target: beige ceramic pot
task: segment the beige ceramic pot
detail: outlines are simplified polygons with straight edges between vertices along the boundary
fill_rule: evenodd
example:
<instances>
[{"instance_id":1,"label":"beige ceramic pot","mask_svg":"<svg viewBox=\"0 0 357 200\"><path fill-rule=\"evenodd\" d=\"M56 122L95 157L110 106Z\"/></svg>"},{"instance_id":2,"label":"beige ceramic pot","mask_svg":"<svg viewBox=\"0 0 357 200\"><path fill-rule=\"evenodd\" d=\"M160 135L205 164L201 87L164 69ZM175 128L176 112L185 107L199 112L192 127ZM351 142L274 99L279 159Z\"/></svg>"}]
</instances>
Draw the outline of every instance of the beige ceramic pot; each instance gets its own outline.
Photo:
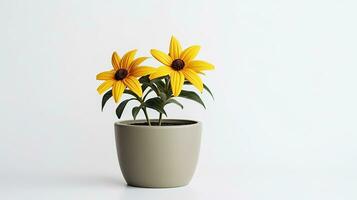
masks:
<instances>
[{"instance_id":1,"label":"beige ceramic pot","mask_svg":"<svg viewBox=\"0 0 357 200\"><path fill-rule=\"evenodd\" d=\"M115 135L118 159L122 173L128 185L142 187L162 188L163 187L177 187L187 185L190 181L194 173L198 159L201 139L201 123L196 121L186 120L167 119L162 121L164 126L144 126L145 120L134 120L123 121L115 123Z\"/></svg>"}]
</instances>

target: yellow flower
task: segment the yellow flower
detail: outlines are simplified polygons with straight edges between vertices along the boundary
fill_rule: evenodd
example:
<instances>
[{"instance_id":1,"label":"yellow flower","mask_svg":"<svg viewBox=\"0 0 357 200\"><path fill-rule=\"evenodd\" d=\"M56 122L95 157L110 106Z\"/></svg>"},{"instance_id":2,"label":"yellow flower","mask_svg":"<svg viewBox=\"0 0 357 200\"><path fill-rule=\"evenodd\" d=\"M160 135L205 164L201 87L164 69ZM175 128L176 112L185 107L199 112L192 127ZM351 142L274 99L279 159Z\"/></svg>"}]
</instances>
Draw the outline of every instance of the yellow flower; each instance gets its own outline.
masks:
<instances>
[{"instance_id":1,"label":"yellow flower","mask_svg":"<svg viewBox=\"0 0 357 200\"><path fill-rule=\"evenodd\" d=\"M202 93L203 88L203 84L201 79L198 75L198 73L202 73L203 70L213 70L214 66L211 64L204 61L198 60L193 60L196 56L200 50L200 46L195 45L187 48L183 51L181 50L181 46L178 40L173 36L171 38L169 53L168 55L161 51L154 49L150 50L153 57L154 57L164 65L157 68L155 72L151 74L149 78L153 79L164 76L169 75L171 83L172 91L174 96L178 96L182 89L185 78L190 82Z\"/></svg>"},{"instance_id":2,"label":"yellow flower","mask_svg":"<svg viewBox=\"0 0 357 200\"><path fill-rule=\"evenodd\" d=\"M112 55L112 62L113 70L107 71L97 74L96 79L105 81L97 88L98 93L101 94L108 90L108 89L112 88L112 94L116 103L119 101L124 91L127 87L140 97L142 96L142 91L141 86L137 78L143 76L153 73L156 69L152 67L142 66L139 67L140 64L148 58L146 57L141 57L134 59L137 49L128 52L124 55L122 59L120 57L115 51Z\"/></svg>"}]
</instances>

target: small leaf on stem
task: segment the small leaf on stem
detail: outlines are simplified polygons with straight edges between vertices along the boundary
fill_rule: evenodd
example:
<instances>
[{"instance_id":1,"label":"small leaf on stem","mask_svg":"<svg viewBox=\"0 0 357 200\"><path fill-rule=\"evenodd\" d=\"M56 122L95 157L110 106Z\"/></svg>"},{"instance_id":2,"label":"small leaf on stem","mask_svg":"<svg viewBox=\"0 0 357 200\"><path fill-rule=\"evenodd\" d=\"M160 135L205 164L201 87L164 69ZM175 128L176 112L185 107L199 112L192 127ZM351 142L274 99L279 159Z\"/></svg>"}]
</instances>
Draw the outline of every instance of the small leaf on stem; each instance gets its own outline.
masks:
<instances>
[{"instance_id":1,"label":"small leaf on stem","mask_svg":"<svg viewBox=\"0 0 357 200\"><path fill-rule=\"evenodd\" d=\"M141 106L137 106L133 108L132 111L132 115L134 120L136 120L136 118L138 114L142 107Z\"/></svg>"},{"instance_id":2,"label":"small leaf on stem","mask_svg":"<svg viewBox=\"0 0 357 200\"><path fill-rule=\"evenodd\" d=\"M172 99L167 100L165 105L172 103L173 103L181 107L182 110L184 107L181 103L176 100L171 98Z\"/></svg>"},{"instance_id":3,"label":"small leaf on stem","mask_svg":"<svg viewBox=\"0 0 357 200\"><path fill-rule=\"evenodd\" d=\"M106 103L112 96L112 90L107 91L103 96L102 99L102 105L101 109L103 112L103 109Z\"/></svg>"},{"instance_id":4,"label":"small leaf on stem","mask_svg":"<svg viewBox=\"0 0 357 200\"><path fill-rule=\"evenodd\" d=\"M167 117L167 115L163 107L164 107L164 103L161 98L157 97L149 99L148 100L144 102L144 106L155 110L159 112L160 113L165 114Z\"/></svg>"},{"instance_id":5,"label":"small leaf on stem","mask_svg":"<svg viewBox=\"0 0 357 200\"><path fill-rule=\"evenodd\" d=\"M179 93L179 97L185 98L188 99L195 101L199 103L205 108L206 108L202 100L199 95L198 95L194 92L190 91L182 90L180 94Z\"/></svg>"},{"instance_id":6,"label":"small leaf on stem","mask_svg":"<svg viewBox=\"0 0 357 200\"><path fill-rule=\"evenodd\" d=\"M214 98L213 94L207 85L203 84L204 89L209 93L213 100L214 100ZM188 81L185 81L184 84L187 85L191 85L193 84Z\"/></svg>"},{"instance_id":7,"label":"small leaf on stem","mask_svg":"<svg viewBox=\"0 0 357 200\"><path fill-rule=\"evenodd\" d=\"M121 117L125 107L129 101L134 100L136 99L134 98L130 98L132 99L127 99L121 102L118 106L116 110L116 114L119 120Z\"/></svg>"}]
</instances>

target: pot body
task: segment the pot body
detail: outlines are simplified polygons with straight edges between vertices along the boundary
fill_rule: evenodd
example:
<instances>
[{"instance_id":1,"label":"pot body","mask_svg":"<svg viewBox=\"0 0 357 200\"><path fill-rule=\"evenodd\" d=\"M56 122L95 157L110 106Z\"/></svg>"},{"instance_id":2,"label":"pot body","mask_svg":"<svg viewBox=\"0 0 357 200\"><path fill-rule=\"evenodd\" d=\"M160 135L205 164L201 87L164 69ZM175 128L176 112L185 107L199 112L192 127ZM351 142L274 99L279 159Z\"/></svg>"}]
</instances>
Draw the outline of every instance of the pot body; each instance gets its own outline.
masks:
<instances>
[{"instance_id":1,"label":"pot body","mask_svg":"<svg viewBox=\"0 0 357 200\"><path fill-rule=\"evenodd\" d=\"M144 123L144 120L134 120L123 121L115 123L115 136L118 159L122 173L128 185L140 187L151 187L155 188L168 187L177 187L187 185L190 181L194 173L198 159L201 139L201 131L202 127L201 122L187 120L164 119L163 123L177 124L168 126L154 126L136 125L133 123Z\"/></svg>"}]
</instances>

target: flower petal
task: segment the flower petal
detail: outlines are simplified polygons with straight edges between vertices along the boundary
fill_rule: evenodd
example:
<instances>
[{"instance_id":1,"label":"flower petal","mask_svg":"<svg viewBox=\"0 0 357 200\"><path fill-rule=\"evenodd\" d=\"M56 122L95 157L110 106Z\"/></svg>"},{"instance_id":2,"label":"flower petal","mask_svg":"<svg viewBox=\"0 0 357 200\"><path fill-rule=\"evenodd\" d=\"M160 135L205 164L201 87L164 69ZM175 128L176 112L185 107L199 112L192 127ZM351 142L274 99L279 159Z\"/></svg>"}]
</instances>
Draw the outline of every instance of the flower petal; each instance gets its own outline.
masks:
<instances>
[{"instance_id":1,"label":"flower petal","mask_svg":"<svg viewBox=\"0 0 357 200\"><path fill-rule=\"evenodd\" d=\"M136 78L137 77L131 76L127 76L129 77L126 77L123 81L126 86L140 97L142 96L142 91L140 83Z\"/></svg>"},{"instance_id":2,"label":"flower petal","mask_svg":"<svg viewBox=\"0 0 357 200\"><path fill-rule=\"evenodd\" d=\"M143 66L139 66L141 67L136 67L132 69L131 70L129 74L136 77L146 76L146 75L154 73L156 70L157 69L153 67Z\"/></svg>"},{"instance_id":3,"label":"flower petal","mask_svg":"<svg viewBox=\"0 0 357 200\"><path fill-rule=\"evenodd\" d=\"M180 44L178 40L173 36L171 38L170 44L169 55L174 59L178 59L180 55L182 49Z\"/></svg>"},{"instance_id":4,"label":"flower petal","mask_svg":"<svg viewBox=\"0 0 357 200\"><path fill-rule=\"evenodd\" d=\"M170 74L173 70L171 67L166 66L162 66L155 69L157 70L148 77L151 79L151 80L159 77L165 76Z\"/></svg>"},{"instance_id":5,"label":"flower petal","mask_svg":"<svg viewBox=\"0 0 357 200\"><path fill-rule=\"evenodd\" d=\"M171 57L163 52L155 49L152 49L151 52L152 56L154 57L163 64L167 66L170 66L172 62L173 61Z\"/></svg>"},{"instance_id":6,"label":"flower petal","mask_svg":"<svg viewBox=\"0 0 357 200\"><path fill-rule=\"evenodd\" d=\"M115 82L114 80L108 80L104 82L100 85L99 86L97 89L98 93L101 94L108 90L108 89L112 87Z\"/></svg>"},{"instance_id":7,"label":"flower petal","mask_svg":"<svg viewBox=\"0 0 357 200\"><path fill-rule=\"evenodd\" d=\"M114 80L115 72L114 70L110 70L112 71L108 71L102 72L98 74L97 73L96 79L99 80Z\"/></svg>"},{"instance_id":8,"label":"flower petal","mask_svg":"<svg viewBox=\"0 0 357 200\"><path fill-rule=\"evenodd\" d=\"M185 77L184 76L182 72L183 71L172 71L170 74L170 78L172 91L174 96L178 96L180 93L182 89Z\"/></svg>"},{"instance_id":9,"label":"flower petal","mask_svg":"<svg viewBox=\"0 0 357 200\"><path fill-rule=\"evenodd\" d=\"M114 83L112 91L113 96L116 103L119 101L126 87L124 83L122 81L118 81Z\"/></svg>"},{"instance_id":10,"label":"flower petal","mask_svg":"<svg viewBox=\"0 0 357 200\"><path fill-rule=\"evenodd\" d=\"M116 53L118 52L113 52L112 57L112 65L115 70L118 70L120 67L119 68L120 64L120 56Z\"/></svg>"},{"instance_id":11,"label":"flower petal","mask_svg":"<svg viewBox=\"0 0 357 200\"><path fill-rule=\"evenodd\" d=\"M134 50L132 50L126 53L123 57L120 62L120 68L128 69L130 65L134 58L137 51L135 48Z\"/></svg>"},{"instance_id":12,"label":"flower petal","mask_svg":"<svg viewBox=\"0 0 357 200\"><path fill-rule=\"evenodd\" d=\"M139 57L137 58L131 62L131 63L128 70L130 71L131 70L138 66L147 59L150 57Z\"/></svg>"},{"instance_id":13,"label":"flower petal","mask_svg":"<svg viewBox=\"0 0 357 200\"><path fill-rule=\"evenodd\" d=\"M182 70L182 72L187 80L193 84L191 85L194 85L202 94L203 88L203 83L201 79L194 70L187 68L186 68Z\"/></svg>"},{"instance_id":14,"label":"flower petal","mask_svg":"<svg viewBox=\"0 0 357 200\"><path fill-rule=\"evenodd\" d=\"M196 45L195 45L193 46L192 46L186 49L181 53L180 58L186 63L188 63L196 57L200 49L200 46Z\"/></svg>"},{"instance_id":15,"label":"flower petal","mask_svg":"<svg viewBox=\"0 0 357 200\"><path fill-rule=\"evenodd\" d=\"M215 68L214 65L211 64L207 62L199 60L195 60L188 63L187 68L189 68L197 72L200 72L204 70L213 70Z\"/></svg>"}]
</instances>

